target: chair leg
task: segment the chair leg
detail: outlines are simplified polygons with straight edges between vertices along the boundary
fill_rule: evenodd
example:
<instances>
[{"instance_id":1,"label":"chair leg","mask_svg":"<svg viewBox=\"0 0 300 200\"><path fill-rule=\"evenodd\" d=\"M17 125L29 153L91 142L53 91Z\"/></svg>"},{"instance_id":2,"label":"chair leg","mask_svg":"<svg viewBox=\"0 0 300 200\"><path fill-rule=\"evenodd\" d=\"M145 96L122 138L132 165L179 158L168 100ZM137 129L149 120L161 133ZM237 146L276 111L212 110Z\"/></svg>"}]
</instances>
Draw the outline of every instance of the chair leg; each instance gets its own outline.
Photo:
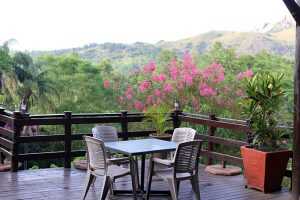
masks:
<instances>
[{"instance_id":1,"label":"chair leg","mask_svg":"<svg viewBox=\"0 0 300 200\"><path fill-rule=\"evenodd\" d=\"M167 179L170 189L172 200L176 200L178 199L177 196L177 180L175 180L172 178L168 179Z\"/></svg>"},{"instance_id":2,"label":"chair leg","mask_svg":"<svg viewBox=\"0 0 300 200\"><path fill-rule=\"evenodd\" d=\"M180 181L177 181L177 197L179 192L180 186Z\"/></svg>"},{"instance_id":3,"label":"chair leg","mask_svg":"<svg viewBox=\"0 0 300 200\"><path fill-rule=\"evenodd\" d=\"M136 163L134 159L132 157L130 160L130 165L131 175L132 183L133 199L136 200L137 200L137 190L136 185L137 187L136 179L136 175L138 171L136 171Z\"/></svg>"},{"instance_id":4,"label":"chair leg","mask_svg":"<svg viewBox=\"0 0 300 200\"><path fill-rule=\"evenodd\" d=\"M199 187L198 176L196 175L191 178L193 179L190 179L190 181L192 185L193 190L195 194L196 199L198 200L202 199L200 197L200 191Z\"/></svg>"},{"instance_id":5,"label":"chair leg","mask_svg":"<svg viewBox=\"0 0 300 200\"><path fill-rule=\"evenodd\" d=\"M94 185L95 183L96 178L95 175L91 185Z\"/></svg>"},{"instance_id":6,"label":"chair leg","mask_svg":"<svg viewBox=\"0 0 300 200\"><path fill-rule=\"evenodd\" d=\"M114 195L114 181L115 181L113 178L111 185L110 186L110 190L109 188L110 195Z\"/></svg>"},{"instance_id":7,"label":"chair leg","mask_svg":"<svg viewBox=\"0 0 300 200\"><path fill-rule=\"evenodd\" d=\"M88 169L87 172L85 180L83 194L83 198L81 199L85 199L86 196L90 187L90 186L92 183L95 177L96 176L92 175L90 169Z\"/></svg>"},{"instance_id":8,"label":"chair leg","mask_svg":"<svg viewBox=\"0 0 300 200\"><path fill-rule=\"evenodd\" d=\"M170 155L170 159L173 160L174 156L174 152L171 152Z\"/></svg>"},{"instance_id":9,"label":"chair leg","mask_svg":"<svg viewBox=\"0 0 300 200\"><path fill-rule=\"evenodd\" d=\"M146 198L144 199L149 200L150 193L151 187L152 177L154 173L153 174L154 166L154 162L152 162L152 158L150 158L150 164L148 174L147 186L146 193Z\"/></svg>"},{"instance_id":10,"label":"chair leg","mask_svg":"<svg viewBox=\"0 0 300 200\"><path fill-rule=\"evenodd\" d=\"M111 177L107 176L104 176L103 185L102 192L100 196L100 200L105 200L105 199L110 188L111 184L113 180L112 181Z\"/></svg>"},{"instance_id":11,"label":"chair leg","mask_svg":"<svg viewBox=\"0 0 300 200\"><path fill-rule=\"evenodd\" d=\"M135 165L133 166L135 166L136 176L135 175L137 187L140 188L139 175L138 160L138 156L136 156L134 160L135 161Z\"/></svg>"}]
</instances>

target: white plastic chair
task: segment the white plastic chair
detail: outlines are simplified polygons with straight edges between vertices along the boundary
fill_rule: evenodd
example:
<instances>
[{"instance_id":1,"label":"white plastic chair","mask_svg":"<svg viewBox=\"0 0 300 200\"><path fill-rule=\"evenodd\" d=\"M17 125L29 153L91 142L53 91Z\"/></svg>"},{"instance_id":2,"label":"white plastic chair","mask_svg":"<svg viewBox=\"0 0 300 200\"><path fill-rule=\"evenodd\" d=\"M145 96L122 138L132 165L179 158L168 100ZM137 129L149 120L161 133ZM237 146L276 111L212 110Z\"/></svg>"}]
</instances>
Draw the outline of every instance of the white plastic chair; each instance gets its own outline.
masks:
<instances>
[{"instance_id":1,"label":"white plastic chair","mask_svg":"<svg viewBox=\"0 0 300 200\"><path fill-rule=\"evenodd\" d=\"M97 126L93 128L92 129L93 137L101 140L104 142L113 142L118 141L118 137L117 130L115 127L111 126ZM111 156L114 154L111 154L108 150L107 152L107 160L108 164L114 164L119 166L123 164L128 164L129 162L128 158L127 157L123 158L118 158ZM138 170L137 157L135 160L136 177L136 181L139 187L139 181L138 183L139 177ZM113 189L113 183L110 191L112 195Z\"/></svg>"},{"instance_id":2,"label":"white plastic chair","mask_svg":"<svg viewBox=\"0 0 300 200\"><path fill-rule=\"evenodd\" d=\"M130 163L130 169L123 168L119 166L115 165L108 165L106 156L107 156L105 147L104 142L98 139L91 137L87 136L83 136L86 145L87 157L88 164L87 173L84 186L83 197L82 199L85 199L91 184L95 178L99 176L103 176L103 183L102 192L100 198L101 200L105 199L112 183L113 183L115 179L128 175L131 175L132 182L133 198L135 200L137 199L136 189L135 176L134 162L132 158L128 158Z\"/></svg>"},{"instance_id":3,"label":"white plastic chair","mask_svg":"<svg viewBox=\"0 0 300 200\"><path fill-rule=\"evenodd\" d=\"M117 129L115 127L111 126L97 126L93 128L92 129L93 137L96 138L100 139L104 142L113 142L118 140Z\"/></svg>"},{"instance_id":4,"label":"white plastic chair","mask_svg":"<svg viewBox=\"0 0 300 200\"><path fill-rule=\"evenodd\" d=\"M196 134L196 130L195 130L191 128L184 127L180 128L175 128L173 133L171 141L177 143L185 142L194 140L195 134ZM171 159L173 158L174 154L174 152L171 152Z\"/></svg>"},{"instance_id":5,"label":"white plastic chair","mask_svg":"<svg viewBox=\"0 0 300 200\"><path fill-rule=\"evenodd\" d=\"M115 127L111 126L97 126L93 128L92 129L92 133L94 138L100 139L104 142L113 142L118 141L118 137L117 130ZM109 164L112 160L115 160L115 162L114 164L120 165L122 161L122 159L111 159L111 154L108 150L107 153L108 160Z\"/></svg>"},{"instance_id":6,"label":"white plastic chair","mask_svg":"<svg viewBox=\"0 0 300 200\"><path fill-rule=\"evenodd\" d=\"M198 166L200 153L202 145L203 140L195 140L187 142L179 143L175 153L174 159L170 160L166 160L150 157L150 165L149 169L147 189L146 198L147 200L149 199L151 186L152 178L155 175L164 180L168 182L171 192L172 200L177 200L178 198L179 185L180 181L185 180L190 180L191 184L197 200L200 200L200 194L198 176ZM168 168L163 169L155 170L154 169L155 164L166 165Z\"/></svg>"},{"instance_id":7,"label":"white plastic chair","mask_svg":"<svg viewBox=\"0 0 300 200\"><path fill-rule=\"evenodd\" d=\"M171 141L177 143L189 141L192 141L194 139L196 132L197 131L191 128L183 127L181 128L175 128L173 133Z\"/></svg>"}]
</instances>

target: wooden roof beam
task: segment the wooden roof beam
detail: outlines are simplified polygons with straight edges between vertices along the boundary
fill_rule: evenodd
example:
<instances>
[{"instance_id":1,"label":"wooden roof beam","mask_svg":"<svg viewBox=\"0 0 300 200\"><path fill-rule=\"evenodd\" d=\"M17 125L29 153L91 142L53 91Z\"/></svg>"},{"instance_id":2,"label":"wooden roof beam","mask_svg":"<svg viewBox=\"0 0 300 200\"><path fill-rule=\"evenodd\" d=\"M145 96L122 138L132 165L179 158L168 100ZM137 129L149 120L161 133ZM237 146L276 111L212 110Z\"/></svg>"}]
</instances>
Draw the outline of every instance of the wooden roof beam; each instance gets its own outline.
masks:
<instances>
[{"instance_id":1,"label":"wooden roof beam","mask_svg":"<svg viewBox=\"0 0 300 200\"><path fill-rule=\"evenodd\" d=\"M283 0L283 1L291 14L298 25L299 23L300 25L300 9L299 5L294 1L296 0Z\"/></svg>"}]
</instances>

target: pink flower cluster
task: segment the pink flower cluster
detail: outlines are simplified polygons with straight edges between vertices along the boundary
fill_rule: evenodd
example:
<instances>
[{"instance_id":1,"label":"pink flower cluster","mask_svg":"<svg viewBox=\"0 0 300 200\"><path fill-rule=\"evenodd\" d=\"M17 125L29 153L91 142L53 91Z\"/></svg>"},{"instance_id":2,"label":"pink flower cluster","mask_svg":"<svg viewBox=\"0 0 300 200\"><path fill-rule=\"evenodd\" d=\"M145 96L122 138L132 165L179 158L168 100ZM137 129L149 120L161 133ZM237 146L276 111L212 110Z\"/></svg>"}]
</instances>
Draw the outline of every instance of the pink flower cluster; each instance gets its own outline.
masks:
<instances>
[{"instance_id":1,"label":"pink flower cluster","mask_svg":"<svg viewBox=\"0 0 300 200\"><path fill-rule=\"evenodd\" d=\"M145 74L150 73L154 71L155 71L156 67L156 65L154 61L149 62L147 65L145 65L143 69L144 69L144 73L147 73Z\"/></svg>"},{"instance_id":2,"label":"pink flower cluster","mask_svg":"<svg viewBox=\"0 0 300 200\"><path fill-rule=\"evenodd\" d=\"M239 72L237 75L237 79L240 80L244 78L244 76L247 80L251 79L252 75L253 77L253 73L252 70L247 70L244 72Z\"/></svg>"},{"instance_id":3,"label":"pink flower cluster","mask_svg":"<svg viewBox=\"0 0 300 200\"><path fill-rule=\"evenodd\" d=\"M145 92L146 91L148 86L149 86L149 84L147 80L143 80L143 81L139 87L142 92Z\"/></svg>"},{"instance_id":4,"label":"pink flower cluster","mask_svg":"<svg viewBox=\"0 0 300 200\"><path fill-rule=\"evenodd\" d=\"M104 88L108 88L111 87L111 83L108 81L104 81L103 86L104 84Z\"/></svg>"},{"instance_id":5,"label":"pink flower cluster","mask_svg":"<svg viewBox=\"0 0 300 200\"><path fill-rule=\"evenodd\" d=\"M197 64L189 54L184 54L182 60L175 59L167 66L158 68L153 60L147 64L140 70L133 70L131 79L129 81L129 87L124 88L119 97L119 102L123 109L132 109L140 111L145 111L150 106L155 105L159 105L166 102L172 103L174 99L179 99L182 110L190 108L197 112L209 112L215 114L229 108L231 109L235 106L238 107L237 100L244 95L243 89L237 84L232 84L225 79L224 67L220 64L213 62L208 66L204 67L198 67ZM243 78L250 79L253 74L251 70L247 70L244 72L240 72L236 75L237 81L241 81ZM106 88L110 88L112 83L105 81L103 86Z\"/></svg>"}]
</instances>

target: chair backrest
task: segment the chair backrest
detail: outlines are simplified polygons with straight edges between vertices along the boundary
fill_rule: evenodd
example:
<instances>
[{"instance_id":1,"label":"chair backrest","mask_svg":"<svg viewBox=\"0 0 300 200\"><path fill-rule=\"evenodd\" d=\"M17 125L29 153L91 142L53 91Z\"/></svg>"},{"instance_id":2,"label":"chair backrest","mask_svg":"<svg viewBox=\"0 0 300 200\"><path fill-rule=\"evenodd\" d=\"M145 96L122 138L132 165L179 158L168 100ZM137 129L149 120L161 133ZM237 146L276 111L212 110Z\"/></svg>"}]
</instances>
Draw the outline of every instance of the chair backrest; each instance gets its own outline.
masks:
<instances>
[{"instance_id":1,"label":"chair backrest","mask_svg":"<svg viewBox=\"0 0 300 200\"><path fill-rule=\"evenodd\" d=\"M85 142L87 154L88 167L92 170L103 170L103 174L105 174L107 170L106 159L106 149L104 143L104 142L99 139L87 136L83 136L83 138Z\"/></svg>"},{"instance_id":2,"label":"chair backrest","mask_svg":"<svg viewBox=\"0 0 300 200\"><path fill-rule=\"evenodd\" d=\"M172 142L179 143L188 141L192 141L194 139L196 132L197 131L191 128L187 128L183 127L184 128L176 128L173 133L172 140Z\"/></svg>"},{"instance_id":3,"label":"chair backrest","mask_svg":"<svg viewBox=\"0 0 300 200\"><path fill-rule=\"evenodd\" d=\"M97 126L92 129L93 137L99 139L100 139L104 142L113 142L118 140L118 137L116 128L112 126Z\"/></svg>"},{"instance_id":4,"label":"chair backrest","mask_svg":"<svg viewBox=\"0 0 300 200\"><path fill-rule=\"evenodd\" d=\"M192 140L194 141L182 142L184 143L179 143L175 153L174 168L174 173L184 173L188 172L189 173L193 173L198 171L198 165L200 153L203 141L201 140Z\"/></svg>"}]
</instances>

